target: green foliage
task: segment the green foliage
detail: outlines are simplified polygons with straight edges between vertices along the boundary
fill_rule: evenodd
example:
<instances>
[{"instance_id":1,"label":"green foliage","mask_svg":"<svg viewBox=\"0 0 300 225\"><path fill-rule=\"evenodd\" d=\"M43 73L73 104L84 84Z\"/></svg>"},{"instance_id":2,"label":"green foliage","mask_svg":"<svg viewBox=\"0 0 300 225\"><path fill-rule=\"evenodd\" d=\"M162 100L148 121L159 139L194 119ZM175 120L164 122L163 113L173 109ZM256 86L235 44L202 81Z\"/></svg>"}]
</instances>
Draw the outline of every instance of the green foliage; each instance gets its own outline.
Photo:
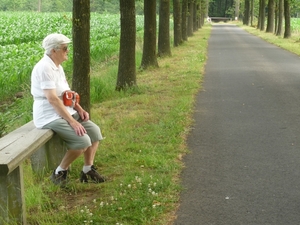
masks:
<instances>
[{"instance_id":1,"label":"green foliage","mask_svg":"<svg viewBox=\"0 0 300 225\"><path fill-rule=\"evenodd\" d=\"M291 21L291 29L293 34L298 36L300 33L300 18L292 18Z\"/></svg>"},{"instance_id":2,"label":"green foliage","mask_svg":"<svg viewBox=\"0 0 300 225\"><path fill-rule=\"evenodd\" d=\"M34 0L36 1L28 0L0 0L0 11L25 11L56 12L72 12L73 0ZM119 13L119 0L90 0L90 6L91 12L104 13L104 14L108 13L117 14ZM136 1L136 8L137 14L143 14L143 1Z\"/></svg>"},{"instance_id":3,"label":"green foliage","mask_svg":"<svg viewBox=\"0 0 300 225\"><path fill-rule=\"evenodd\" d=\"M6 102L9 104L14 101L15 94L19 92L24 92L26 96L22 101L18 100L14 105L21 103L28 105L15 107L9 105L5 108L1 107L0 111L7 112L0 122L0 128L1 132L0 136L14 129L19 125L24 124L32 119L31 111L32 105L30 94L30 77L33 67L40 59L43 55L44 51L41 46L41 42L46 35L56 32L72 37L72 32L71 13L40 13L18 12L0 12L0 64L1 68L0 79L0 92L1 106ZM112 58L117 58L119 47L120 23L119 13L118 15L91 13L91 45L92 71L95 64L104 63ZM114 88L108 87L108 84L114 86L117 72L115 68L111 73L112 80L100 81L95 78L91 78L91 94L92 102L101 101L110 94L114 92ZM63 64L68 80L72 80L72 60L73 56L71 43L70 47L69 60ZM137 25L138 39L142 35L143 27L143 16L137 16ZM11 126L11 121L15 121L15 126Z\"/></svg>"},{"instance_id":4,"label":"green foliage","mask_svg":"<svg viewBox=\"0 0 300 225\"><path fill-rule=\"evenodd\" d=\"M30 75L33 67L43 55L43 50L41 47L41 43L44 37L51 33L62 33L72 38L72 26L71 13L28 13L24 12L20 13L2 12L0 15L0 65L2 69L0 76L0 99L4 99L11 98L17 92L24 90L24 85L30 85ZM120 24L119 14L114 15L91 13L91 58L95 61L104 61L113 56L118 54L119 46ZM63 64L68 77L71 78L72 74L72 51L70 51L68 61ZM137 16L137 31L143 30L143 16Z\"/></svg>"}]
</instances>

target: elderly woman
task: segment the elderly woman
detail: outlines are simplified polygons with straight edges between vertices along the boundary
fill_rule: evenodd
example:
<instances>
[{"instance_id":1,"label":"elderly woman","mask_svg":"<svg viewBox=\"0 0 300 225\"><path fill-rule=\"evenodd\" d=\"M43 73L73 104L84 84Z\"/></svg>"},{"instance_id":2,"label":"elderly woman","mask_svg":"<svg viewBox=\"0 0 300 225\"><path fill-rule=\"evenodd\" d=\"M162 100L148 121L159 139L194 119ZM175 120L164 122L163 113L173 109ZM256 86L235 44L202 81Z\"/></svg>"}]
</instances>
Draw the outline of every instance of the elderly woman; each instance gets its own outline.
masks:
<instances>
[{"instance_id":1,"label":"elderly woman","mask_svg":"<svg viewBox=\"0 0 300 225\"><path fill-rule=\"evenodd\" d=\"M33 112L33 118L35 126L42 129L51 129L59 135L66 143L68 149L59 166L55 169L50 177L54 184L62 186L66 184L68 169L73 161L83 154L84 158L84 165L80 175L80 182L88 182L88 180L98 183L104 182L104 178L98 173L93 165L95 156L99 143L99 141L103 139L100 129L96 124L89 120L89 114L76 102L72 105L66 106L63 100L63 93L70 89L63 70L61 63L68 59L68 45L72 40L61 34L49 34L43 41L42 45L45 50L44 56L35 66L32 72L31 79L31 93L34 97Z\"/></svg>"}]
</instances>

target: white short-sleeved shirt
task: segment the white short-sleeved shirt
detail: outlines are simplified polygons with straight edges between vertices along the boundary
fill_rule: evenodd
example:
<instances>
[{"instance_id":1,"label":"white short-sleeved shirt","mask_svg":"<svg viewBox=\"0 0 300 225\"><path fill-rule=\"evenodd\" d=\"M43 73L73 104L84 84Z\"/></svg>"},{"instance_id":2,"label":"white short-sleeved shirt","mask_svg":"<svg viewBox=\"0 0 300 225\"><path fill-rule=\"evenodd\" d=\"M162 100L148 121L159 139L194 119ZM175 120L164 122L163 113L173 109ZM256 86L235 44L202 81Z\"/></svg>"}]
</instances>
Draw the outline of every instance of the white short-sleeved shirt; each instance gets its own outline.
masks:
<instances>
[{"instance_id":1,"label":"white short-sleeved shirt","mask_svg":"<svg viewBox=\"0 0 300 225\"><path fill-rule=\"evenodd\" d=\"M45 54L43 58L37 63L33 69L31 76L31 93L34 97L33 112L33 119L34 123L37 128L41 128L45 125L57 119L62 118L57 113L53 107L46 98L43 90L48 89L55 89L58 96L61 96L62 92L66 90L71 90L67 82L65 74L63 69L61 65L58 67L56 66L50 57ZM72 115L77 112L72 108L66 106L67 111Z\"/></svg>"}]
</instances>

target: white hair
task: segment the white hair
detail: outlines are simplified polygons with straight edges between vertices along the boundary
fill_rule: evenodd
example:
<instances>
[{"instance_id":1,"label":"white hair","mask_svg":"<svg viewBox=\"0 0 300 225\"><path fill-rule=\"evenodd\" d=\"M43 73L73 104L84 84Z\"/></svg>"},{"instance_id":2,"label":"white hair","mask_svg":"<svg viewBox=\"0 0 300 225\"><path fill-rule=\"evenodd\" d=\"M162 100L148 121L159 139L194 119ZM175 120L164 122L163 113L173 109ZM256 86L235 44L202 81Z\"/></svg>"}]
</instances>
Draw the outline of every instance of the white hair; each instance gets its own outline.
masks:
<instances>
[{"instance_id":1,"label":"white hair","mask_svg":"<svg viewBox=\"0 0 300 225\"><path fill-rule=\"evenodd\" d=\"M71 42L71 40L67 37L65 35L61 34L53 33L55 34L51 34L44 38L43 43L42 41L42 46L45 50L45 54L50 55L52 49L59 49L62 44L67 44Z\"/></svg>"}]
</instances>

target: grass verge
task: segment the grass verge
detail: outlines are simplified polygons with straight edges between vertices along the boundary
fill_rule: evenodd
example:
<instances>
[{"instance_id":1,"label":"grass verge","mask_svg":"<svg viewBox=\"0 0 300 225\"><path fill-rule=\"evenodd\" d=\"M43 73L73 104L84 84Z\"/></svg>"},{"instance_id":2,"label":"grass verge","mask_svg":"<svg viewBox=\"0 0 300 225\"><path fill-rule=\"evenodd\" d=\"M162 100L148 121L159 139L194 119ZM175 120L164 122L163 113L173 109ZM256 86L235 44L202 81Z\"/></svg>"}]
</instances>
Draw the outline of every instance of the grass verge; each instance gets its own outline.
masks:
<instances>
[{"instance_id":1,"label":"grass verge","mask_svg":"<svg viewBox=\"0 0 300 225\"><path fill-rule=\"evenodd\" d=\"M287 50L298 55L300 55L300 51L299 44L300 44L299 35L297 35L294 33L293 32L292 37L287 39L282 36L277 36L273 33L268 33L264 31L262 31L254 27L242 25L243 24L238 24L241 28L252 34L261 38L266 41L275 45L279 47Z\"/></svg>"},{"instance_id":2,"label":"grass verge","mask_svg":"<svg viewBox=\"0 0 300 225\"><path fill-rule=\"evenodd\" d=\"M80 184L78 179L82 166L82 158L75 161L72 165L69 188L61 189L52 185L47 175L42 180L33 175L29 165L25 166L25 187L28 224L34 225L59 224L124 224L168 224L173 221L178 203L181 188L180 184L179 175L183 167L181 157L188 152L185 141L192 119L193 106L195 95L200 90L203 71L206 59L207 43L210 32L210 26L204 26L191 37L180 47L172 48L172 57L159 59L159 68L138 72L137 77L138 88L125 92L113 92L116 78L116 65L104 68L96 66L93 71L93 83L112 83L102 95L108 95L99 103L94 103L91 114L93 121L100 125L103 134L106 138L101 143L95 162L100 172L108 177L108 181L102 184ZM94 98L99 100L100 96Z\"/></svg>"}]
</instances>

